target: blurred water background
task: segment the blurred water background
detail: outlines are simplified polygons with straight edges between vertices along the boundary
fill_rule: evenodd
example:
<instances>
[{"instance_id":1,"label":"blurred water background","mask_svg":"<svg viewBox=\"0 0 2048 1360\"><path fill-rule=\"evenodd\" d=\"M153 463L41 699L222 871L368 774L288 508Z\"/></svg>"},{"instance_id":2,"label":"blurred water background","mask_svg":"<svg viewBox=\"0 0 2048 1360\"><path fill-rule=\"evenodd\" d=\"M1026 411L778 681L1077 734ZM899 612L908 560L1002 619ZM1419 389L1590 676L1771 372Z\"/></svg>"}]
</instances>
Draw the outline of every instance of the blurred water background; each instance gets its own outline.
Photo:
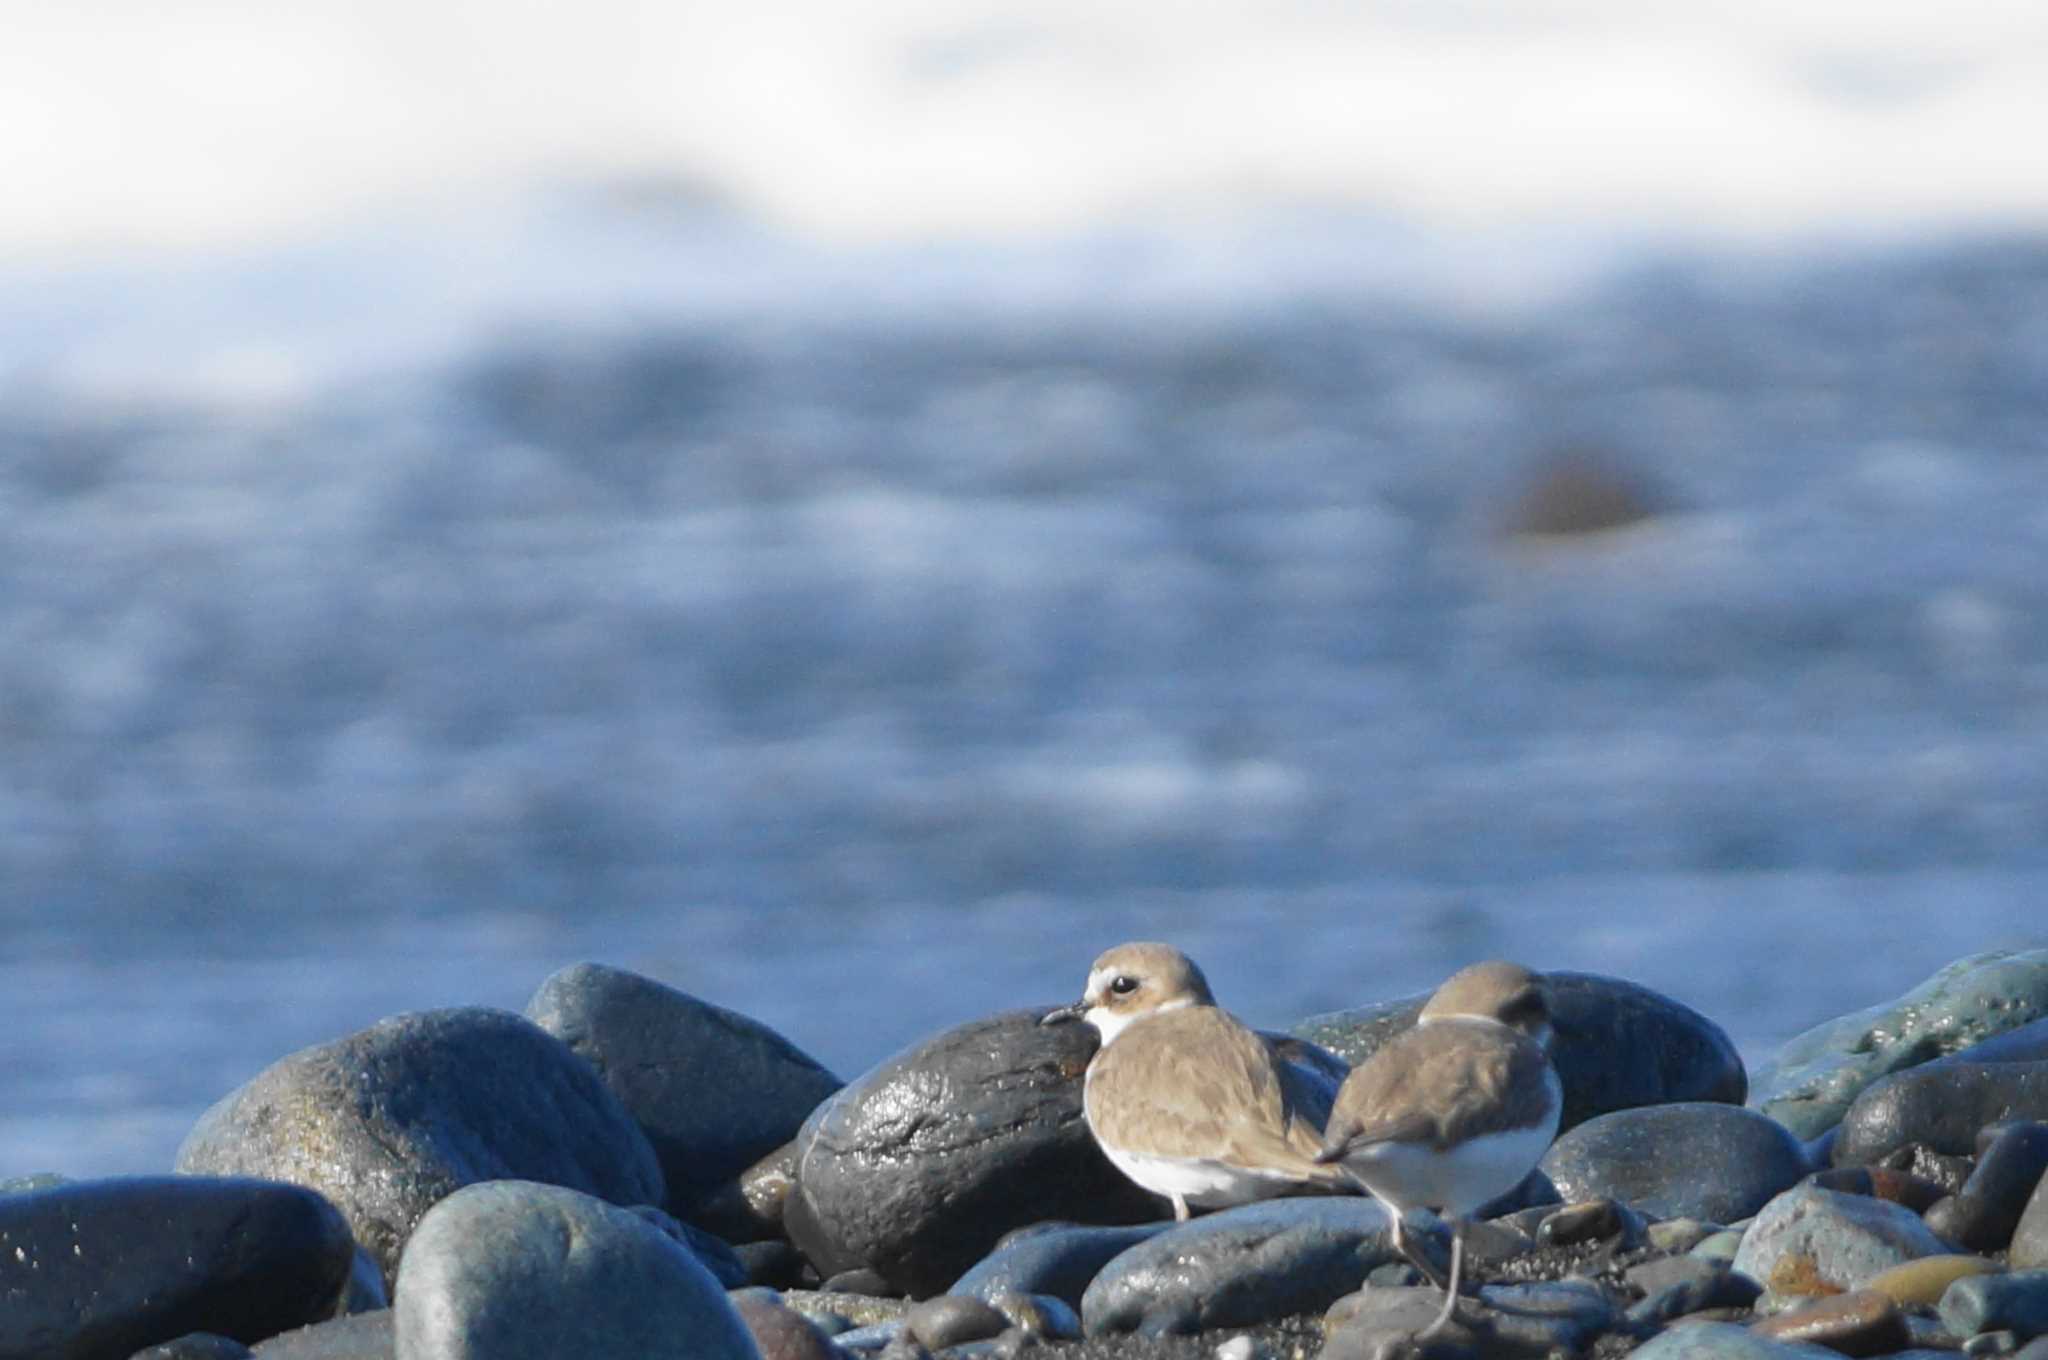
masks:
<instances>
[{"instance_id":1,"label":"blurred water background","mask_svg":"<svg viewBox=\"0 0 2048 1360\"><path fill-rule=\"evenodd\" d=\"M2048 280L2048 15L2025 5L1670 6L1558 0L1515 7L908 5L498 7L0 2L0 798L0 1173L162 1170L199 1109L280 1055L409 1008L521 1004L555 967L607 960L765 1019L847 1076L911 1040L995 1008L1069 998L1097 950L1128 937L1170 937L1202 959L1225 1002L1261 1025L1420 989L1484 954L1636 977L1713 1015L1753 1057L1814 1021L1891 996L1958 954L2048 938ZM1561 467L1605 476L1634 523L1604 533L1530 536Z\"/></svg>"}]
</instances>

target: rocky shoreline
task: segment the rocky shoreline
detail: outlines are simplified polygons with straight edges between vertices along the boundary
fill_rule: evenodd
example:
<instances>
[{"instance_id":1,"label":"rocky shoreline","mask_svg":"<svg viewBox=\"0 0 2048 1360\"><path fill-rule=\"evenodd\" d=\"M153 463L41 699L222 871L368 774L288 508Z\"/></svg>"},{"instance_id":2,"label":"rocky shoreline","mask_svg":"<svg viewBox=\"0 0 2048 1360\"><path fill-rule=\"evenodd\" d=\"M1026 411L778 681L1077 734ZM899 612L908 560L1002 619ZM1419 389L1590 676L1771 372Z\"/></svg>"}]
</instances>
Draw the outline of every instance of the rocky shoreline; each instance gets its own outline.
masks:
<instances>
[{"instance_id":1,"label":"rocky shoreline","mask_svg":"<svg viewBox=\"0 0 2048 1360\"><path fill-rule=\"evenodd\" d=\"M845 1084L779 1035L744 1016L620 970L582 963L546 979L523 1015L470 1007L405 1015L280 1060L203 1115L167 1175L72 1182L48 1173L0 1184L0 1360L485 1360L549 1356L687 1356L713 1360L1008 1360L1026 1350L1079 1360L1356 1360L1393 1355L1710 1357L2048 1355L2048 950L1957 959L1903 997L1801 1034L1751 1076L1718 1024L1675 1000L1619 978L1551 973L1565 1118L1543 1164L1469 1236L1470 1289L1452 1326L1418 1344L1440 1296L1393 1247L1385 1211L1352 1195L1270 1200L1177 1224L1101 1156L1080 1116L1080 1080L1096 1042L1085 1026L1039 1026L1042 1010L1007 1011L953 1027ZM1419 996L1313 1018L1269 1040L1284 1059L1328 1083L1413 1022ZM1408 1233L1444 1250L1443 1225L1416 1214Z\"/></svg>"}]
</instances>

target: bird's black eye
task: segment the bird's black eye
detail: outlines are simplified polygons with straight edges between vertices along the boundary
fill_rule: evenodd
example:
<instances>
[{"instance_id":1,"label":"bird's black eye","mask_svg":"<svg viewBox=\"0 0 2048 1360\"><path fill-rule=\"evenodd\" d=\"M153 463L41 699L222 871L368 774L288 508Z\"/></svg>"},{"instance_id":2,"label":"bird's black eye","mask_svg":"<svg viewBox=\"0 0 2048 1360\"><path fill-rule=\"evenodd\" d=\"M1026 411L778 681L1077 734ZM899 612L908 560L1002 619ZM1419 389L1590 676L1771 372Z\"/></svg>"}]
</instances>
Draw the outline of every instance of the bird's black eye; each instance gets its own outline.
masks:
<instances>
[{"instance_id":1,"label":"bird's black eye","mask_svg":"<svg viewBox=\"0 0 2048 1360\"><path fill-rule=\"evenodd\" d=\"M1110 984L1110 991L1119 995L1127 995L1137 990L1140 985L1138 979L1130 975L1117 975Z\"/></svg>"}]
</instances>

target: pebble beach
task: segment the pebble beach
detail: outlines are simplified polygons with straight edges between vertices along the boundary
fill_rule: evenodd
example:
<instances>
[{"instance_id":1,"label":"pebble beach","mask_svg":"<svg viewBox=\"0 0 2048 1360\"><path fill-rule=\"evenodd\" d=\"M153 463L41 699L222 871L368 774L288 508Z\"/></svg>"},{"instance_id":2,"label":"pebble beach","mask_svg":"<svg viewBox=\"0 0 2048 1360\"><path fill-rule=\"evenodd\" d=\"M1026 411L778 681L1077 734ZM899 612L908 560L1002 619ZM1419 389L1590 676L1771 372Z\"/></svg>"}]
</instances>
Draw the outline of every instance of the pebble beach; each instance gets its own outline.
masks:
<instances>
[{"instance_id":1,"label":"pebble beach","mask_svg":"<svg viewBox=\"0 0 2048 1360\"><path fill-rule=\"evenodd\" d=\"M467 1007L407 1013L280 1059L207 1110L164 1175L83 1179L43 1174L0 1186L0 1356L57 1360L254 1356L290 1360L514 1360L571 1354L761 1360L1011 1360L1018 1355L1225 1360L1430 1356L1591 1357L2040 1356L2048 1335L2048 951L1995 951L1958 958L1903 995L1816 1025L1750 1071L1721 1026L1680 999L1610 975L1552 970L1553 1062L1565 1095L1559 1135L1527 1181L1482 1212L1467 1239L1468 1288L1451 1325L1418 1341L1441 1296L1393 1246L1386 1210L1365 1196L1274 1198L1181 1222L1102 1157L1080 1116L1080 1082L1096 1043L1088 1026L1039 1024L1046 1008L999 1011L935 1033L846 1082L765 1024L627 970L579 963L546 978L523 1012ZM1282 1058L1335 1079L1413 1023L1423 998L1411 995L1305 1018L1267 1039ZM1432 1255L1448 1246L1446 1226L1414 1210L1407 1231Z\"/></svg>"}]
</instances>

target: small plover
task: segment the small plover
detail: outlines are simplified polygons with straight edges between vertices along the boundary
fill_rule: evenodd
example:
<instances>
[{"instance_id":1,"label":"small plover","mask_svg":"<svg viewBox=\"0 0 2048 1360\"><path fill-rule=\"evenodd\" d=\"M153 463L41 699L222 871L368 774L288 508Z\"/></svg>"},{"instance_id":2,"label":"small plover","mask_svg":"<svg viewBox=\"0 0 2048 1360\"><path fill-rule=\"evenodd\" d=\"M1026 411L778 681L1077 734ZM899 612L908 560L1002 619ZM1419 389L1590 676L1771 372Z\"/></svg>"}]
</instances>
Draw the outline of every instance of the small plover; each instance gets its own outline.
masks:
<instances>
[{"instance_id":1,"label":"small plover","mask_svg":"<svg viewBox=\"0 0 2048 1360\"><path fill-rule=\"evenodd\" d=\"M1424 1006L1415 1027L1387 1042L1347 1077L1339 1092L1317 1161L1339 1165L1387 1207L1394 1220L1395 1243L1407 1252L1400 1222L1405 1208L1420 1206L1436 1209L1452 1222L1452 1251L1444 1308L1420 1336L1434 1335L1452 1316L1456 1306L1465 1222L1474 1211L1516 1187L1536 1165L1557 1133L1562 1091L1548 1056L1552 1030L1547 992L1542 977L1510 962L1486 962L1464 968L1441 985Z\"/></svg>"},{"instance_id":2,"label":"small plover","mask_svg":"<svg viewBox=\"0 0 2048 1360\"><path fill-rule=\"evenodd\" d=\"M1090 1129L1110 1161L1140 1186L1171 1200L1177 1221L1189 1218L1189 1208L1237 1205L1314 1188L1342 1194L1349 1189L1343 1171L1315 1160L1323 1142L1313 1114L1319 1103L1302 1073L1277 1056L1270 1042L1216 1005L1203 972L1180 951L1164 943L1123 944L1102 954L1093 964L1082 1000L1046 1014L1042 1024L1082 1018L1098 1030L1102 1044L1085 1073L1083 1106Z\"/></svg>"}]
</instances>

